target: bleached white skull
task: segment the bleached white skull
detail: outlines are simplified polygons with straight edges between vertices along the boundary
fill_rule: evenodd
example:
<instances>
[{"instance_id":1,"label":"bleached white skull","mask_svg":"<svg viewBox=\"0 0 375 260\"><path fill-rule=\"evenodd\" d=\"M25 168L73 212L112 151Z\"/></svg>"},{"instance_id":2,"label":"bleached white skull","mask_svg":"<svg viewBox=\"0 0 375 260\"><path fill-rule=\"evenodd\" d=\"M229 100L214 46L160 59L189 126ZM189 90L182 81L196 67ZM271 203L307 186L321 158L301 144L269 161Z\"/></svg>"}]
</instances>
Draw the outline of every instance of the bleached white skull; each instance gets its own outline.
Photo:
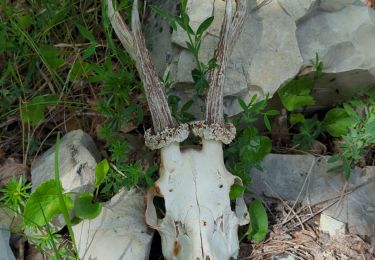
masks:
<instances>
[{"instance_id":1,"label":"bleached white skull","mask_svg":"<svg viewBox=\"0 0 375 260\"><path fill-rule=\"evenodd\" d=\"M235 129L232 125L216 126L207 126L201 122L192 123L192 132L202 138L202 149L180 149L179 142L188 136L188 130L186 125L181 126L177 131L168 130L161 135L157 136L146 135L146 142L153 148L161 148L161 154L160 177L148 191L147 198L146 223L160 232L162 243L163 255L168 259L199 259L203 260L210 259L226 260L232 257L236 259L239 248L237 229L239 225L247 224L249 220L246 206L242 197L237 199L234 212L231 208L229 197L230 188L234 183L241 184L241 180L227 171L223 159L222 142L229 143L234 136ZM154 195L164 197L166 213L163 219L158 220L153 202ZM157 143L155 139L162 140L161 145Z\"/></svg>"}]
</instances>

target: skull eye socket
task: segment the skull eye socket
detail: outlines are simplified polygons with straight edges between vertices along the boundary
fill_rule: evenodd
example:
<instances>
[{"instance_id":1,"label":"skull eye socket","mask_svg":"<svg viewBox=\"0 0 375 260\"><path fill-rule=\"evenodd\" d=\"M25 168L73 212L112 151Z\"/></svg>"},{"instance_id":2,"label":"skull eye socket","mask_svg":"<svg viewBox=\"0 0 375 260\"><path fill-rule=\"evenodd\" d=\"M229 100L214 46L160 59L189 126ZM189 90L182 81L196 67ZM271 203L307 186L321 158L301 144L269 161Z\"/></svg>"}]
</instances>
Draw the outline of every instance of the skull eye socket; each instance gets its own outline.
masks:
<instances>
[{"instance_id":1,"label":"skull eye socket","mask_svg":"<svg viewBox=\"0 0 375 260\"><path fill-rule=\"evenodd\" d=\"M163 219L165 216L166 209L165 208L165 201L163 197L154 197L153 199L153 203L156 209L157 218L159 219Z\"/></svg>"}]
</instances>

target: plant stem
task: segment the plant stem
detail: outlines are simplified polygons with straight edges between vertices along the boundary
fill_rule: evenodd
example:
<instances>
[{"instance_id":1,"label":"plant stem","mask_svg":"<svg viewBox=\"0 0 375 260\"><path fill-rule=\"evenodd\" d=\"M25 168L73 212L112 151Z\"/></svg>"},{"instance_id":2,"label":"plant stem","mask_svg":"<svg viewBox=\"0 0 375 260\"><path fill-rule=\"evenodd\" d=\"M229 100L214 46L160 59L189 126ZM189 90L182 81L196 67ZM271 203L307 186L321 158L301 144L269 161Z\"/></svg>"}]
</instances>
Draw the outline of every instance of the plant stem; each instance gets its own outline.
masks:
<instances>
[{"instance_id":1,"label":"plant stem","mask_svg":"<svg viewBox=\"0 0 375 260\"><path fill-rule=\"evenodd\" d=\"M59 200L61 209L63 213L64 218L67 225L68 231L72 241L73 247L76 252L77 255L79 253L78 252L75 239L73 229L72 231L72 226L69 213L66 205L64 199L60 180L59 167L59 153L60 137L60 133L57 134L55 153L55 178L56 186L59 196ZM77 256L76 254L76 259L80 259Z\"/></svg>"}]
</instances>

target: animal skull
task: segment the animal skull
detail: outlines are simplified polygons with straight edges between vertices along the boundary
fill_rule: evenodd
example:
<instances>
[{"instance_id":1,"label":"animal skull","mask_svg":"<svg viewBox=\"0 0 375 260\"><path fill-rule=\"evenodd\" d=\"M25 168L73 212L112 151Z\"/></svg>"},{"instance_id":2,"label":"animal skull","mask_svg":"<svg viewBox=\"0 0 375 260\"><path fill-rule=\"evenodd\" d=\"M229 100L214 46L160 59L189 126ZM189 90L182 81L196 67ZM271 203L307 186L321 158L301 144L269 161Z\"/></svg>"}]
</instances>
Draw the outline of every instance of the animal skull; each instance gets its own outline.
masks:
<instances>
[{"instance_id":1,"label":"animal skull","mask_svg":"<svg viewBox=\"0 0 375 260\"><path fill-rule=\"evenodd\" d=\"M161 157L160 178L147 193L146 223L158 231L161 235L163 254L167 259L225 259L236 258L239 247L237 231L238 225L248 224L249 219L246 206L242 197L236 200L235 212L232 211L229 196L231 186L235 183L241 184L241 180L228 172L225 167L223 159L222 141L202 137L202 148L181 150L178 143L174 142L161 149ZM153 201L154 196L164 197L166 213L164 219L157 219L155 208ZM198 122L193 124L193 132L197 133L201 130L207 130L207 126ZM233 135L234 127L224 130L225 134Z\"/></svg>"},{"instance_id":2,"label":"animal skull","mask_svg":"<svg viewBox=\"0 0 375 260\"><path fill-rule=\"evenodd\" d=\"M210 84L207 96L205 121L199 121L188 124L177 125L172 118L161 84L157 76L146 48L140 27L138 9L138 0L134 0L132 15L132 30L129 29L113 6L112 0L107 0L108 14L116 34L129 54L136 62L136 66L143 83L153 122L154 129L146 131L145 136L146 145L152 149L161 149L160 178L155 182L154 186L147 191L146 198L147 205L145 217L146 223L153 228L159 231L162 239L162 246L164 257L168 259L190 259L199 260L220 259L224 260L237 257L239 246L237 231L239 225L243 225L249 223L249 218L246 206L242 197L236 200L235 209L232 211L229 193L232 185L236 183L242 185L241 179L234 176L226 170L223 158L222 143L228 144L235 138L235 129L233 125L224 123L223 112L223 92L225 65L243 24L243 20L246 11L245 0L237 0L236 13L232 17L232 0L226 1L226 12L219 42L215 55L218 66L210 71ZM201 149L182 149L179 144L188 137L190 130L203 141ZM155 196L164 197L166 214L163 219L158 219L153 201Z\"/></svg>"}]
</instances>

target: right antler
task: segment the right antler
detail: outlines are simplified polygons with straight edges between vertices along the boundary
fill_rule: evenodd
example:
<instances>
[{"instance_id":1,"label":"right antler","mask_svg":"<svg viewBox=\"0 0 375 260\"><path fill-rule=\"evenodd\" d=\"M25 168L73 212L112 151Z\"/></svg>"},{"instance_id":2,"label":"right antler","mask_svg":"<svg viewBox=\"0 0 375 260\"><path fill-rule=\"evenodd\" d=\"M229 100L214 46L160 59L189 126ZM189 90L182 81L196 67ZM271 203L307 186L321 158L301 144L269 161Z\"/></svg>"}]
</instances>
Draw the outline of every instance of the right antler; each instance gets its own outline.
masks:
<instances>
[{"instance_id":1,"label":"right antler","mask_svg":"<svg viewBox=\"0 0 375 260\"><path fill-rule=\"evenodd\" d=\"M108 14L112 25L118 37L126 50L136 63L136 67L139 73L141 79L144 85L145 92L153 122L154 130L157 134L168 128L175 128L176 124L172 117L163 89L163 85L158 78L154 67L152 63L147 49L145 45L145 41L142 33L139 19L138 4L138 0L134 0L133 4L131 24L132 26L131 32L120 15L115 9L111 0L107 0Z\"/></svg>"},{"instance_id":2,"label":"right antler","mask_svg":"<svg viewBox=\"0 0 375 260\"><path fill-rule=\"evenodd\" d=\"M215 53L216 63L219 65L210 72L210 82L209 89L206 101L206 124L210 125L213 124L221 124L224 122L223 111L223 91L225 76L224 78L225 69L227 62L242 28L246 11L246 0L236 0L237 4L236 12L232 20L232 0L226 0L226 10L223 25L221 31L219 43Z\"/></svg>"}]
</instances>

